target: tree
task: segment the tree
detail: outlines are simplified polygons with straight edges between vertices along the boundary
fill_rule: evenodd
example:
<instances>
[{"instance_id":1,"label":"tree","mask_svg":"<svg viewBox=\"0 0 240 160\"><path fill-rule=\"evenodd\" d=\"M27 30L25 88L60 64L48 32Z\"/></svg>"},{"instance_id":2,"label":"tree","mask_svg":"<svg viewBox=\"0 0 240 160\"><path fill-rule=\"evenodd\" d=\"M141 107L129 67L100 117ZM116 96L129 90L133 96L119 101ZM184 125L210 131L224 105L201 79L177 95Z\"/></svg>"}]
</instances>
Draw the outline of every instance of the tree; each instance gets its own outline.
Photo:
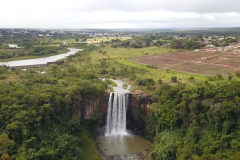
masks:
<instances>
[{"instance_id":1,"label":"tree","mask_svg":"<svg viewBox=\"0 0 240 160\"><path fill-rule=\"evenodd\" d=\"M221 74L217 74L216 76L219 80L223 79L222 75Z\"/></svg>"},{"instance_id":2,"label":"tree","mask_svg":"<svg viewBox=\"0 0 240 160\"><path fill-rule=\"evenodd\" d=\"M177 49L181 49L182 47L182 42L179 40L173 39L170 44L171 48Z\"/></svg>"},{"instance_id":3,"label":"tree","mask_svg":"<svg viewBox=\"0 0 240 160\"><path fill-rule=\"evenodd\" d=\"M228 78L229 82L233 77L231 74L229 74Z\"/></svg>"},{"instance_id":4,"label":"tree","mask_svg":"<svg viewBox=\"0 0 240 160\"><path fill-rule=\"evenodd\" d=\"M44 48L42 47L37 47L35 48L34 49L34 53L38 53L44 50Z\"/></svg>"},{"instance_id":5,"label":"tree","mask_svg":"<svg viewBox=\"0 0 240 160\"><path fill-rule=\"evenodd\" d=\"M195 79L192 75L191 77L190 75L189 80L193 82L194 80L195 82Z\"/></svg>"},{"instance_id":6,"label":"tree","mask_svg":"<svg viewBox=\"0 0 240 160\"><path fill-rule=\"evenodd\" d=\"M118 47L116 46L118 45L114 44L111 46L115 49Z\"/></svg>"},{"instance_id":7,"label":"tree","mask_svg":"<svg viewBox=\"0 0 240 160\"><path fill-rule=\"evenodd\" d=\"M235 73L237 77L240 77L240 71L236 71Z\"/></svg>"},{"instance_id":8,"label":"tree","mask_svg":"<svg viewBox=\"0 0 240 160\"><path fill-rule=\"evenodd\" d=\"M5 133L4 133L0 135L0 155L6 153L8 153L9 152L11 148L15 146L15 142L14 141L9 139L7 134Z\"/></svg>"},{"instance_id":9,"label":"tree","mask_svg":"<svg viewBox=\"0 0 240 160\"><path fill-rule=\"evenodd\" d=\"M177 81L177 77L176 76L172 76L171 78L172 82L176 83Z\"/></svg>"},{"instance_id":10,"label":"tree","mask_svg":"<svg viewBox=\"0 0 240 160\"><path fill-rule=\"evenodd\" d=\"M67 124L68 124L68 131L73 134L74 133L78 131L79 131L80 127L81 127L80 124L80 118L76 116L74 116L70 119L72 120L69 120Z\"/></svg>"},{"instance_id":11,"label":"tree","mask_svg":"<svg viewBox=\"0 0 240 160\"><path fill-rule=\"evenodd\" d=\"M1 157L0 159L3 160L11 160L11 157L6 153L4 153Z\"/></svg>"},{"instance_id":12,"label":"tree","mask_svg":"<svg viewBox=\"0 0 240 160\"><path fill-rule=\"evenodd\" d=\"M158 81L158 84L162 84L162 80L160 78Z\"/></svg>"},{"instance_id":13,"label":"tree","mask_svg":"<svg viewBox=\"0 0 240 160\"><path fill-rule=\"evenodd\" d=\"M103 51L102 54L105 55L106 53L106 51Z\"/></svg>"}]
</instances>

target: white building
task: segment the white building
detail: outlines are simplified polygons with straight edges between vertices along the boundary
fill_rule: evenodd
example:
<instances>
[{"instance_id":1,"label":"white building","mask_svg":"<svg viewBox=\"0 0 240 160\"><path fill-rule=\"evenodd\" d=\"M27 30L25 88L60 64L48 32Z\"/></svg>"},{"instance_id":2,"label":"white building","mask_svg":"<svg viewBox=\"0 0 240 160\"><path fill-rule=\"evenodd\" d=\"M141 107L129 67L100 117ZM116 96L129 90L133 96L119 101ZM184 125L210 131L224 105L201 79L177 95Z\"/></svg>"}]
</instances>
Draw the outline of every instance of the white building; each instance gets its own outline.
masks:
<instances>
[{"instance_id":1,"label":"white building","mask_svg":"<svg viewBox=\"0 0 240 160\"><path fill-rule=\"evenodd\" d=\"M8 44L9 48L18 48L18 45L16 44Z\"/></svg>"},{"instance_id":2,"label":"white building","mask_svg":"<svg viewBox=\"0 0 240 160\"><path fill-rule=\"evenodd\" d=\"M207 48L212 48L216 46L213 45L207 45Z\"/></svg>"}]
</instances>

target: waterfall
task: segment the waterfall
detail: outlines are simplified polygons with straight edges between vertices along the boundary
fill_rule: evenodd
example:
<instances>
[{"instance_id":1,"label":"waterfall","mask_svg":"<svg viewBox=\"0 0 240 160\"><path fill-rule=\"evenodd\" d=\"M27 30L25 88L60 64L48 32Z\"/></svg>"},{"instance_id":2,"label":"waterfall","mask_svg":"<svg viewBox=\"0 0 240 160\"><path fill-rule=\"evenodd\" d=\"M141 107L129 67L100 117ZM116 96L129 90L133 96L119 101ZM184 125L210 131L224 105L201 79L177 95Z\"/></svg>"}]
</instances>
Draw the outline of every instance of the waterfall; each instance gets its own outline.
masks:
<instances>
[{"instance_id":1,"label":"waterfall","mask_svg":"<svg viewBox=\"0 0 240 160\"><path fill-rule=\"evenodd\" d=\"M126 93L111 93L109 98L107 115L106 134L107 135L127 134L126 129L126 113L128 102L128 94Z\"/></svg>"}]
</instances>

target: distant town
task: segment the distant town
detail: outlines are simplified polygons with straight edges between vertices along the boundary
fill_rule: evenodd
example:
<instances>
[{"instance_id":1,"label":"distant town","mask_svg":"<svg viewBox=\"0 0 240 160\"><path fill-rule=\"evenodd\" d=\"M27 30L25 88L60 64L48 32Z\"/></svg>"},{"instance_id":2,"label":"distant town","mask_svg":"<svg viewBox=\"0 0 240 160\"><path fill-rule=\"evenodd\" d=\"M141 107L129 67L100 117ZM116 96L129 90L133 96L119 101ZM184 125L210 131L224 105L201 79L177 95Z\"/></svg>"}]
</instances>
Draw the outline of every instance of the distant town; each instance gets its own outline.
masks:
<instances>
[{"instance_id":1,"label":"distant town","mask_svg":"<svg viewBox=\"0 0 240 160\"><path fill-rule=\"evenodd\" d=\"M110 40L113 46L117 47L120 46L125 46L130 45L134 48L139 48L149 46L170 46L176 49L191 49L197 51L201 48L209 48L203 50L207 52L211 52L222 51L220 52L230 51L236 54L240 54L239 42L240 38L239 34L238 29L228 29L227 31L223 29L212 29L178 30L126 30L88 29L50 29L0 29L0 40L6 39L23 38L63 38L73 38L82 43L93 44L98 44L109 43ZM8 43L9 48L20 48L19 44ZM68 42L62 41L63 45L67 45ZM0 44L6 42L0 41ZM127 40L129 43L124 44Z\"/></svg>"},{"instance_id":2,"label":"distant town","mask_svg":"<svg viewBox=\"0 0 240 160\"><path fill-rule=\"evenodd\" d=\"M44 29L45 30L41 29L0 29L0 37L7 36L11 37L15 37L21 35L23 35L31 37L51 37L65 35L75 36L76 35L87 35L95 37L102 36L111 36L115 37L128 36L132 36L141 35L140 33L134 32L126 32L120 31L122 32L117 32L105 30L58 30L52 29L54 30Z\"/></svg>"}]
</instances>

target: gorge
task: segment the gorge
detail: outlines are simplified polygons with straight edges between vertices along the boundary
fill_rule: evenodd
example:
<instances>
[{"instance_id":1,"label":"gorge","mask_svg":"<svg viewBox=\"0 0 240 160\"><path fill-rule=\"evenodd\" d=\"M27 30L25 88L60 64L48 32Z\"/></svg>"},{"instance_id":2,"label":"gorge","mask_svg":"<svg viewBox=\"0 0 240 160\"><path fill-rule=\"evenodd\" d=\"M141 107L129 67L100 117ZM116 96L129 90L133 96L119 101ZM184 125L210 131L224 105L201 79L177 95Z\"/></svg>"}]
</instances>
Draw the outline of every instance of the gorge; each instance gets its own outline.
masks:
<instances>
[{"instance_id":1,"label":"gorge","mask_svg":"<svg viewBox=\"0 0 240 160\"><path fill-rule=\"evenodd\" d=\"M122 86L119 87L111 93L105 92L105 95L100 98L86 107L83 115L87 118L93 118L94 112L101 112L103 119L103 124L104 132L97 137L96 140L101 153L102 153L106 156L120 156L139 153L144 151L150 146L150 141L140 137L141 136L145 136L144 120L143 115L146 116L147 113L149 113L149 106L150 102L140 96L142 93L137 94L127 93L130 91L120 89ZM134 135L138 133L140 135ZM107 96L109 97L107 101Z\"/></svg>"},{"instance_id":2,"label":"gorge","mask_svg":"<svg viewBox=\"0 0 240 160\"><path fill-rule=\"evenodd\" d=\"M150 105L152 102L152 98L151 100L150 96L143 92L139 91L134 91L136 92L129 92L128 95L128 106L126 112L126 128L132 131L136 134L140 135L144 137L147 137L147 131L145 125L147 116L150 115ZM108 105L110 94L111 94L109 90L107 90L97 98L87 99L83 102L84 104L80 112L81 119L88 119L90 120L95 118L95 113L99 113L101 117L102 126L106 126L107 117Z\"/></svg>"}]
</instances>

